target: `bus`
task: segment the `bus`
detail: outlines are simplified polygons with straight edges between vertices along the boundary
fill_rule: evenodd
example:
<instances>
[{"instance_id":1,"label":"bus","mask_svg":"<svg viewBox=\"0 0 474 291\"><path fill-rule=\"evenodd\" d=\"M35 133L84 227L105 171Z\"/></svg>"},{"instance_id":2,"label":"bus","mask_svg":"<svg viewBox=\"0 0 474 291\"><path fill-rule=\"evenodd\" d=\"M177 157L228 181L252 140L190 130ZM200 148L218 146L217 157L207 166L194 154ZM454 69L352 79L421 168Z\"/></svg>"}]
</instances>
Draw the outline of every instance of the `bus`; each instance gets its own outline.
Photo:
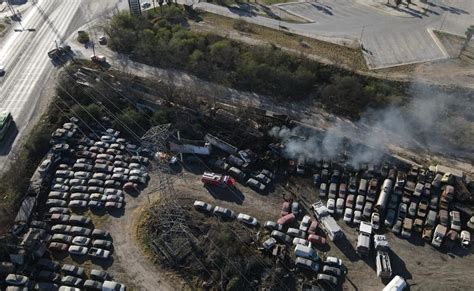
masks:
<instances>
[{"instance_id":1,"label":"bus","mask_svg":"<svg viewBox=\"0 0 474 291\"><path fill-rule=\"evenodd\" d=\"M7 134L13 119L11 113L9 112L0 112L0 141L2 141L5 137Z\"/></svg>"}]
</instances>

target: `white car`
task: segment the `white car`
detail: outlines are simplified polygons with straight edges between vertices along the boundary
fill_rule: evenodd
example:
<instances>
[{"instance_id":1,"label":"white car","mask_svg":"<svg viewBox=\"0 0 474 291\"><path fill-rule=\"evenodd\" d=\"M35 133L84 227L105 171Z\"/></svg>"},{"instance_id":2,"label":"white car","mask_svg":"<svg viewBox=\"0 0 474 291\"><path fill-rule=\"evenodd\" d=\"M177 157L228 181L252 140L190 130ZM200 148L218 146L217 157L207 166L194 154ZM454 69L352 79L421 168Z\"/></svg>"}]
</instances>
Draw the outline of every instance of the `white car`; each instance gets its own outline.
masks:
<instances>
[{"instance_id":1,"label":"white car","mask_svg":"<svg viewBox=\"0 0 474 291\"><path fill-rule=\"evenodd\" d=\"M336 201L336 212L338 215L342 215L344 211L344 199L342 198L338 198Z\"/></svg>"},{"instance_id":2,"label":"white car","mask_svg":"<svg viewBox=\"0 0 474 291\"><path fill-rule=\"evenodd\" d=\"M68 252L73 255L83 255L87 254L88 250L88 248L81 246L73 245L69 247Z\"/></svg>"},{"instance_id":3,"label":"white car","mask_svg":"<svg viewBox=\"0 0 474 291\"><path fill-rule=\"evenodd\" d=\"M327 201L327 207L328 211L330 214L334 214L335 212L335 200L333 198L329 198Z\"/></svg>"},{"instance_id":4,"label":"white car","mask_svg":"<svg viewBox=\"0 0 474 291\"><path fill-rule=\"evenodd\" d=\"M354 213L353 223L356 225L359 225L361 221L362 213L360 210L355 210Z\"/></svg>"},{"instance_id":5,"label":"white car","mask_svg":"<svg viewBox=\"0 0 474 291\"><path fill-rule=\"evenodd\" d=\"M305 215L302 220L300 224L300 225L299 229L305 232L307 232L309 227L311 223L311 217L309 215Z\"/></svg>"},{"instance_id":6,"label":"white car","mask_svg":"<svg viewBox=\"0 0 474 291\"><path fill-rule=\"evenodd\" d=\"M256 226L258 223L257 219L246 214L240 213L239 213L237 217L237 220L242 223L252 226Z\"/></svg>"},{"instance_id":7,"label":"white car","mask_svg":"<svg viewBox=\"0 0 474 291\"><path fill-rule=\"evenodd\" d=\"M358 195L356 199L356 202L355 209L358 210L362 211L363 209L364 204L365 200L365 196L361 195Z\"/></svg>"},{"instance_id":8,"label":"white car","mask_svg":"<svg viewBox=\"0 0 474 291\"><path fill-rule=\"evenodd\" d=\"M72 241L73 244L75 245L87 247L90 243L91 239L87 237L81 236L76 236Z\"/></svg>"},{"instance_id":9,"label":"white car","mask_svg":"<svg viewBox=\"0 0 474 291\"><path fill-rule=\"evenodd\" d=\"M213 206L205 202L196 200L194 203L194 207L198 210L200 210L209 213L212 211L213 207Z\"/></svg>"},{"instance_id":10,"label":"white car","mask_svg":"<svg viewBox=\"0 0 474 291\"><path fill-rule=\"evenodd\" d=\"M350 224L352 221L353 212L352 208L346 208L345 213L344 211L344 216L343 220L348 224Z\"/></svg>"},{"instance_id":11,"label":"white car","mask_svg":"<svg viewBox=\"0 0 474 291\"><path fill-rule=\"evenodd\" d=\"M338 258L334 257L328 256L324 261L325 264L331 266L337 267L341 267L342 265L342 260Z\"/></svg>"},{"instance_id":12,"label":"white car","mask_svg":"<svg viewBox=\"0 0 474 291\"><path fill-rule=\"evenodd\" d=\"M151 5L149 2L143 2L141 6L142 6L143 9L149 8Z\"/></svg>"},{"instance_id":13,"label":"white car","mask_svg":"<svg viewBox=\"0 0 474 291\"><path fill-rule=\"evenodd\" d=\"M124 291L126 290L125 285L122 284L114 281L104 281L102 287L102 291Z\"/></svg>"},{"instance_id":14,"label":"white car","mask_svg":"<svg viewBox=\"0 0 474 291\"><path fill-rule=\"evenodd\" d=\"M377 212L373 212L371 218L371 223L372 227L374 230L378 230L380 227L380 216Z\"/></svg>"},{"instance_id":15,"label":"white car","mask_svg":"<svg viewBox=\"0 0 474 291\"><path fill-rule=\"evenodd\" d=\"M301 238L295 237L293 240L293 245L298 245L298 244L311 247L311 242L308 241L308 240Z\"/></svg>"},{"instance_id":16,"label":"white car","mask_svg":"<svg viewBox=\"0 0 474 291\"><path fill-rule=\"evenodd\" d=\"M108 259L110 255L110 251L94 247L91 247L89 250L88 254L93 257L101 259Z\"/></svg>"}]
</instances>

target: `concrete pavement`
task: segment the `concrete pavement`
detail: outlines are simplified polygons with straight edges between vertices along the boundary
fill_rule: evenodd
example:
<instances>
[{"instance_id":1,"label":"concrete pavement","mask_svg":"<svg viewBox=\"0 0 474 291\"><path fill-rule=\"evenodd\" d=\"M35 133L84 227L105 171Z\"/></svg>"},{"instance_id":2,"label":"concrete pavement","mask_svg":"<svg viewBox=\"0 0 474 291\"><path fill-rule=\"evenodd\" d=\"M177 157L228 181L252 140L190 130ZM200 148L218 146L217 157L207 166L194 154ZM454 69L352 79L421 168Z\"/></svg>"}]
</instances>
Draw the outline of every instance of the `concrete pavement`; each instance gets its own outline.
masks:
<instances>
[{"instance_id":1,"label":"concrete pavement","mask_svg":"<svg viewBox=\"0 0 474 291\"><path fill-rule=\"evenodd\" d=\"M96 18L105 16L115 9L115 5L126 0L101 0L100 2L91 0L33 0L30 8L22 13L21 23L12 22L12 28L2 39L0 43L0 65L5 66L6 74L0 80L0 111L11 112L16 125L16 136L11 134L9 139L3 141L0 150L0 168L3 169L7 165L8 157L11 151L15 152L18 147L18 142L24 134L25 129L36 111L42 91L50 79L55 76L58 69L53 65L48 57L47 52L55 47L55 41L60 44L79 27Z\"/></svg>"},{"instance_id":2,"label":"concrete pavement","mask_svg":"<svg viewBox=\"0 0 474 291\"><path fill-rule=\"evenodd\" d=\"M429 0L420 8L421 3L413 1L417 6L407 7L403 5L393 13L365 5L360 4L360 0L319 0L315 1L292 2L281 4L276 4L276 6L290 13L311 21L311 23L288 23L264 17L254 13L230 7L225 7L203 2L195 3L193 7L232 18L244 18L246 21L276 29L283 25L291 32L340 44L348 44L361 43L366 60L370 68L375 69L447 58L442 46L430 31L436 29L463 36L466 28L474 22L474 1L466 0ZM191 0L182 0L183 4Z\"/></svg>"}]
</instances>

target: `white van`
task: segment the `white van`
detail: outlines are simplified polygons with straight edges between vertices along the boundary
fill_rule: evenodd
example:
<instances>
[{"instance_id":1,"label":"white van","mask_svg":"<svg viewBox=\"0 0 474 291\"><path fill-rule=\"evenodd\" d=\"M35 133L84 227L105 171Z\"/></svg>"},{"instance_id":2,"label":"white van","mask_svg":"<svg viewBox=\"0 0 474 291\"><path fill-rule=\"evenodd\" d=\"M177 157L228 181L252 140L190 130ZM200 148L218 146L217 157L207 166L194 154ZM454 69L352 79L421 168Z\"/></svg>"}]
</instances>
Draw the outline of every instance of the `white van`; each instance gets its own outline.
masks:
<instances>
[{"instance_id":1,"label":"white van","mask_svg":"<svg viewBox=\"0 0 474 291\"><path fill-rule=\"evenodd\" d=\"M295 248L294 252L295 256L309 259L314 261L318 261L320 258L316 253L311 247L299 244L295 246Z\"/></svg>"}]
</instances>

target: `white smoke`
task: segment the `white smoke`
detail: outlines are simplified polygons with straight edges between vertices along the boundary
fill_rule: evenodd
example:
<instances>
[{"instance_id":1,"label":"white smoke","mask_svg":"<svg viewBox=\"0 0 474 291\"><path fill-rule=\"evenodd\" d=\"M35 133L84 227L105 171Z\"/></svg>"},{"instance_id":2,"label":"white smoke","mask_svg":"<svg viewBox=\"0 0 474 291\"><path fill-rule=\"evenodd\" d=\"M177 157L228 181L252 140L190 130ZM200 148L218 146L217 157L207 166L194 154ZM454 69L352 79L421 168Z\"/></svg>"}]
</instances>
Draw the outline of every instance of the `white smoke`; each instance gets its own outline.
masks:
<instances>
[{"instance_id":1,"label":"white smoke","mask_svg":"<svg viewBox=\"0 0 474 291\"><path fill-rule=\"evenodd\" d=\"M279 139L285 144L284 153L288 158L296 159L300 157L311 160L330 159L335 159L346 149L349 158L347 162L355 166L362 162L379 163L391 145L409 148L421 151L426 151L474 160L474 94L461 94L457 91L449 92L443 92L438 88L425 85L413 84L409 91L411 98L404 106L390 106L382 110L369 110L363 114L360 120L356 122L341 119L337 119L326 131L308 130L304 125L293 128L281 127L275 127L270 130L270 135ZM344 147L345 138L364 145ZM318 127L317 121L305 120L304 123Z\"/></svg>"}]
</instances>

